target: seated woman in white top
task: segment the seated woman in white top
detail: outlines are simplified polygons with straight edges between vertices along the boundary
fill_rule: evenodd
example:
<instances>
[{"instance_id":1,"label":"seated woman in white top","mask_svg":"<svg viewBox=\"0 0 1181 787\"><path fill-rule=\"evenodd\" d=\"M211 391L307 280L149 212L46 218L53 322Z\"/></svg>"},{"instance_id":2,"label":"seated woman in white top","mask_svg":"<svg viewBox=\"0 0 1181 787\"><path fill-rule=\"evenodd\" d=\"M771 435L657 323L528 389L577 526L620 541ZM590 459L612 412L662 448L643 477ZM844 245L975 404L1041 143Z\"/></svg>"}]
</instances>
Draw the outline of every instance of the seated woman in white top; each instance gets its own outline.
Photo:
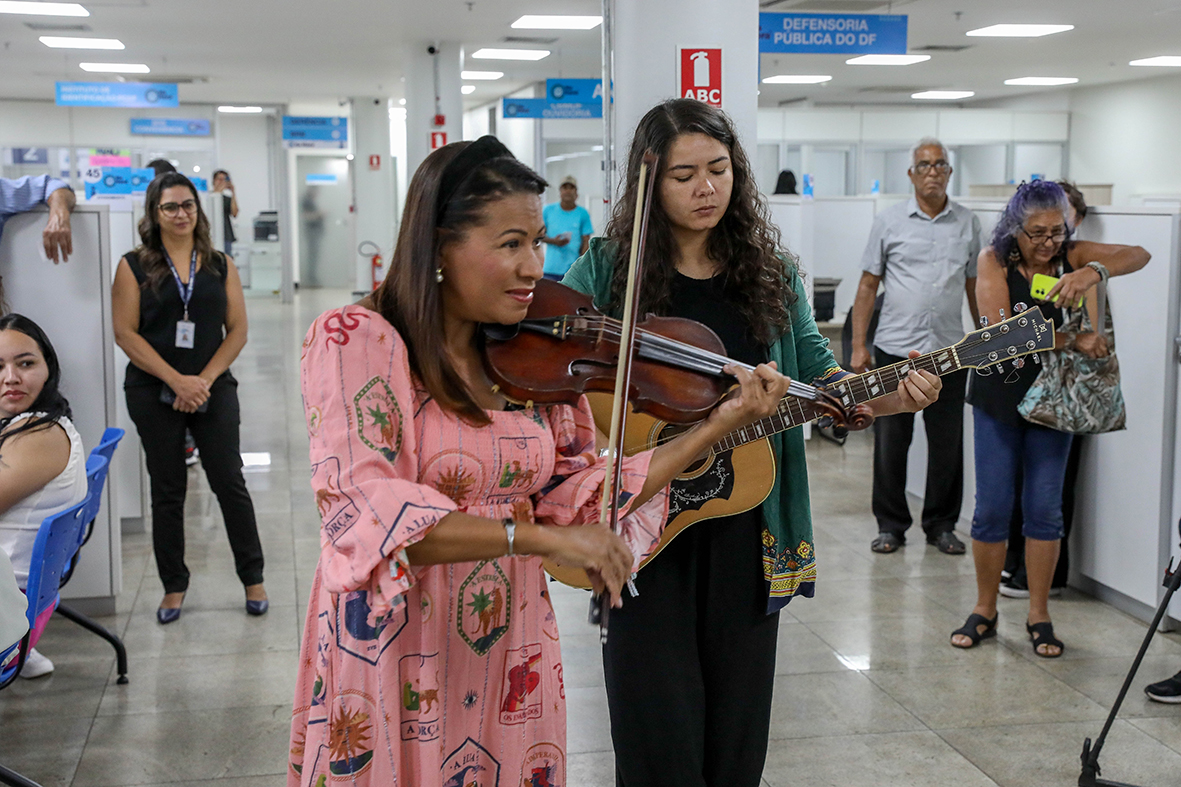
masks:
<instances>
[{"instance_id":1,"label":"seated woman in white top","mask_svg":"<svg viewBox=\"0 0 1181 787\"><path fill-rule=\"evenodd\" d=\"M40 326L18 313L0 317L0 548L10 557L18 584L24 590L29 574L31 557L37 533L44 519L84 500L87 492L86 461L80 436L72 424L69 404L59 389L61 370L56 353ZM52 662L32 649L22 671L22 677L35 677L53 672ZM37 641L50 615L45 613L34 628L32 643Z\"/></svg>"}]
</instances>

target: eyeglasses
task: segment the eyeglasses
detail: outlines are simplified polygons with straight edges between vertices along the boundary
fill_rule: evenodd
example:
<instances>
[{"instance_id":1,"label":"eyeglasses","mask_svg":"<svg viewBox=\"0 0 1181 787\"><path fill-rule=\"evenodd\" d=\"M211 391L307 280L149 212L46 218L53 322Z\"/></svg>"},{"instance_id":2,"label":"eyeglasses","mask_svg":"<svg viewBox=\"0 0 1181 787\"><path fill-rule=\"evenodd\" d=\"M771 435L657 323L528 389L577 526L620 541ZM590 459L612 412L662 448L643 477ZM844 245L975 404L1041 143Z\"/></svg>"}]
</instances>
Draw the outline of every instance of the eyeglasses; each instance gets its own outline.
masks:
<instances>
[{"instance_id":1,"label":"eyeglasses","mask_svg":"<svg viewBox=\"0 0 1181 787\"><path fill-rule=\"evenodd\" d=\"M1031 234L1021 226L1021 232L1036 246L1044 245L1047 241L1051 241L1055 244L1063 243L1067 236L1067 229L1064 227L1051 233L1040 232Z\"/></svg>"},{"instance_id":2,"label":"eyeglasses","mask_svg":"<svg viewBox=\"0 0 1181 787\"><path fill-rule=\"evenodd\" d=\"M171 202L160 204L159 209L166 217L175 218L182 210L187 214L194 214L197 209L197 204L195 200L190 199L180 203Z\"/></svg>"},{"instance_id":3,"label":"eyeglasses","mask_svg":"<svg viewBox=\"0 0 1181 787\"><path fill-rule=\"evenodd\" d=\"M937 173L941 175L948 173L951 169L951 164L943 160L939 160L933 163L927 162L920 162L913 165L913 169L917 175L925 175L930 169L934 168Z\"/></svg>"}]
</instances>

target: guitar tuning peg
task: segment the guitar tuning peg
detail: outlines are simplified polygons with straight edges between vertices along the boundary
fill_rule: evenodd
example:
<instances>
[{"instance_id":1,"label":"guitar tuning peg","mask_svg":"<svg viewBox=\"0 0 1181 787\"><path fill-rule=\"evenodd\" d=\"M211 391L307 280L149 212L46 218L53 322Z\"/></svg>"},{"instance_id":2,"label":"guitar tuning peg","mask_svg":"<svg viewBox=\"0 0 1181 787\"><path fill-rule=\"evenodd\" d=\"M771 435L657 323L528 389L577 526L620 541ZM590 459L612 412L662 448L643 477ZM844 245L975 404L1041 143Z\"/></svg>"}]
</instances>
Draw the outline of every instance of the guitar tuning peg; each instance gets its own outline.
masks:
<instances>
[{"instance_id":1,"label":"guitar tuning peg","mask_svg":"<svg viewBox=\"0 0 1181 787\"><path fill-rule=\"evenodd\" d=\"M1005 319L1005 311L1002 307L999 311L1000 313L1000 317L1002 321Z\"/></svg>"},{"instance_id":2,"label":"guitar tuning peg","mask_svg":"<svg viewBox=\"0 0 1181 787\"><path fill-rule=\"evenodd\" d=\"M1014 361L1014 368L1019 370L1023 368L1025 364L1024 358L1019 358Z\"/></svg>"},{"instance_id":3,"label":"guitar tuning peg","mask_svg":"<svg viewBox=\"0 0 1181 787\"><path fill-rule=\"evenodd\" d=\"M988 327L989 323L988 317L982 314L979 319L980 327Z\"/></svg>"},{"instance_id":4,"label":"guitar tuning peg","mask_svg":"<svg viewBox=\"0 0 1181 787\"><path fill-rule=\"evenodd\" d=\"M996 366L996 370L999 374L1003 374L1004 372L1003 363L998 363Z\"/></svg>"},{"instance_id":5,"label":"guitar tuning peg","mask_svg":"<svg viewBox=\"0 0 1181 787\"><path fill-rule=\"evenodd\" d=\"M1033 357L1034 363L1039 365L1041 364L1040 357L1037 353L1032 356Z\"/></svg>"},{"instance_id":6,"label":"guitar tuning peg","mask_svg":"<svg viewBox=\"0 0 1181 787\"><path fill-rule=\"evenodd\" d=\"M1019 302L1013 306L1014 313L1021 313L1028 309L1028 305L1023 302Z\"/></svg>"}]
</instances>

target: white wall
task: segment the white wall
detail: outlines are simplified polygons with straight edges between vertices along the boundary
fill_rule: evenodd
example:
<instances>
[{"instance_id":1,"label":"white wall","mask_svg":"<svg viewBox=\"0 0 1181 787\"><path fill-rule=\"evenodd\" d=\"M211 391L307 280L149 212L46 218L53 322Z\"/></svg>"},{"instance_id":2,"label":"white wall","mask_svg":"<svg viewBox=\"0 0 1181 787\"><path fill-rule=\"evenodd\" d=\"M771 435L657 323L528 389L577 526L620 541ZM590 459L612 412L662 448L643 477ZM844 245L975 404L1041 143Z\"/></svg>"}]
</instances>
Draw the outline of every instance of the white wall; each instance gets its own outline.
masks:
<instances>
[{"instance_id":1,"label":"white wall","mask_svg":"<svg viewBox=\"0 0 1181 787\"><path fill-rule=\"evenodd\" d=\"M1180 192L1181 188L1181 159L1176 155L1177 129L1181 127L1181 76L1168 76L1159 78L1069 91L1072 114L1069 176L1077 182L1114 184L1113 204L1127 204L1133 194Z\"/></svg>"},{"instance_id":2,"label":"white wall","mask_svg":"<svg viewBox=\"0 0 1181 787\"><path fill-rule=\"evenodd\" d=\"M229 115L219 114L216 123L216 167L227 170L231 177L240 212L234 223L236 236L240 242L253 242L252 220L263 210L273 210L267 117L260 115ZM209 173L211 186L212 173Z\"/></svg>"}]
</instances>

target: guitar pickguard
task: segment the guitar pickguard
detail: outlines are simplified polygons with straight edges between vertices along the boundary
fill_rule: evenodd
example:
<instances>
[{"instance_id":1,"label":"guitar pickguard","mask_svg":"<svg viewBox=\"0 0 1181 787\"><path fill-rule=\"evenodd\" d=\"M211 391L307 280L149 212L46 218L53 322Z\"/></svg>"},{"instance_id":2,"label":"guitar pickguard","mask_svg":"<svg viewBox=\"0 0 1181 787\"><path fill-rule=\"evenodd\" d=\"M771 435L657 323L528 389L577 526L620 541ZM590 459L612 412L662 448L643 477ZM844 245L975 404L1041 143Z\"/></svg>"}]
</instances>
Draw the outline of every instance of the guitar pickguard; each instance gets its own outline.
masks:
<instances>
[{"instance_id":1,"label":"guitar pickguard","mask_svg":"<svg viewBox=\"0 0 1181 787\"><path fill-rule=\"evenodd\" d=\"M704 471L687 478L675 478L670 485L669 513L667 521L671 522L684 511L699 511L709 500L730 498L734 492L735 478L731 452L727 451L713 456L709 465Z\"/></svg>"}]
</instances>

